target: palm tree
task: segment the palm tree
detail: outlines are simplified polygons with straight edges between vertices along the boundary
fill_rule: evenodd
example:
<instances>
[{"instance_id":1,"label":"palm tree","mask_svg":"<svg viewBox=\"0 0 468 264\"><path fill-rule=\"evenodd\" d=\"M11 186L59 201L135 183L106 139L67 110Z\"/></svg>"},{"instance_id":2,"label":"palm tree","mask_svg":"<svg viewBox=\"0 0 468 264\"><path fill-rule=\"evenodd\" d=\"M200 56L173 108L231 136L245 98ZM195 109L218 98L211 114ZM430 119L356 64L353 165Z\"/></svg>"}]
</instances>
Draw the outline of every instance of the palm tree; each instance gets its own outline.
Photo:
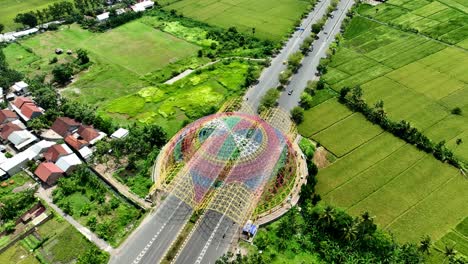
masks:
<instances>
[{"instance_id":1,"label":"palm tree","mask_svg":"<svg viewBox=\"0 0 468 264\"><path fill-rule=\"evenodd\" d=\"M445 264L446 259L449 259L450 260L454 258L456 254L456 250L452 247L454 246L449 246L445 245L444 253L445 257L444 262Z\"/></svg>"},{"instance_id":2,"label":"palm tree","mask_svg":"<svg viewBox=\"0 0 468 264\"><path fill-rule=\"evenodd\" d=\"M356 221L353 218L353 221L347 226L343 228L343 237L346 241L350 242L355 240L357 238L358 232Z\"/></svg>"},{"instance_id":3,"label":"palm tree","mask_svg":"<svg viewBox=\"0 0 468 264\"><path fill-rule=\"evenodd\" d=\"M420 244L418 248L421 252L428 254L430 254L430 250L432 243L431 238L427 235L425 236L424 236L420 242Z\"/></svg>"},{"instance_id":4,"label":"palm tree","mask_svg":"<svg viewBox=\"0 0 468 264\"><path fill-rule=\"evenodd\" d=\"M333 207L329 206L326 206L323 212L320 216L319 219L322 223L322 226L327 227L331 226L331 225L333 222L335 217L334 216L334 211Z\"/></svg>"}]
</instances>

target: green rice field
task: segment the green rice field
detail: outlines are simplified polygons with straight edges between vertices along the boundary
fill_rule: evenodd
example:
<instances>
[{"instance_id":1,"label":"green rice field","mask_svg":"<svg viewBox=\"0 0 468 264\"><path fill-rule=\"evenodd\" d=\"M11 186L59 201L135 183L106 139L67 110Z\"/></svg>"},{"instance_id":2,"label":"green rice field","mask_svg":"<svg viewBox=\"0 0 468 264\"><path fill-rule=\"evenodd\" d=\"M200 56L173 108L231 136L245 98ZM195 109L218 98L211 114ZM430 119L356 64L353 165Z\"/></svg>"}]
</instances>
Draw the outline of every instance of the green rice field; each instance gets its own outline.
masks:
<instances>
[{"instance_id":1,"label":"green rice field","mask_svg":"<svg viewBox=\"0 0 468 264\"><path fill-rule=\"evenodd\" d=\"M358 85L362 87L365 100L371 105L380 100L384 100L384 109L392 120L407 120L435 142L445 140L449 148L461 159L468 161L468 51L459 43L467 43L468 36L455 34L459 29L453 28L457 41L447 41L446 34L432 35L423 31L421 36L410 31L410 26L421 25L436 32L436 23L425 19L416 24L414 16L425 16L454 24L465 18L467 1L424 1L391 0L386 3L373 7L363 4L358 7L359 15L354 17L343 35L344 39L335 55L331 57L328 71L323 77L328 86L338 92L345 86L352 87ZM459 253L467 256L468 234L468 196L464 195L468 187L468 181L457 169L440 161L373 125L358 113L353 113L333 98L305 111L305 121L297 127L302 135L318 142L338 158L334 163L319 171L317 189L324 202L340 207L357 216L368 210L379 225L394 234L398 241L417 243L425 234L436 241L430 263L441 263L444 258L442 253L445 245L454 246ZM452 109L461 108L461 114L453 114ZM397 27L397 22L407 27ZM366 18L371 17L377 21Z\"/></svg>"},{"instance_id":2,"label":"green rice field","mask_svg":"<svg viewBox=\"0 0 468 264\"><path fill-rule=\"evenodd\" d=\"M380 100L384 100L384 108L391 119L396 120L406 120L429 136L435 142L445 140L447 144L459 158L468 162L468 123L468 51L456 46L452 46L430 39L377 23L366 18L358 16L353 20L344 35L344 43L339 49L336 55L332 57L328 73L324 75L324 79L332 89L339 91L342 87L360 85L363 89L365 99L371 105ZM459 107L462 111L461 115L455 115L451 113L453 109Z\"/></svg>"},{"instance_id":3,"label":"green rice field","mask_svg":"<svg viewBox=\"0 0 468 264\"><path fill-rule=\"evenodd\" d=\"M214 25L226 28L235 27L239 30L246 33L252 34L252 28L255 28L255 36L266 39L279 40L285 36L292 28L295 22L300 19L302 15L310 5L310 0L259 0L255 1L245 0L229 0L223 1L201 0L163 0L160 4L165 5L164 9L169 10L175 9L179 14Z\"/></svg>"},{"instance_id":4,"label":"green rice field","mask_svg":"<svg viewBox=\"0 0 468 264\"><path fill-rule=\"evenodd\" d=\"M317 189L324 202L340 207L355 215L368 211L375 216L377 224L393 233L400 242L417 242L423 235L430 235L434 241L441 239L451 232L468 214L468 209L465 205L468 201L468 196L462 195L468 187L468 181L454 168L437 160L432 156L421 151L388 133L376 128L358 113L352 113L348 110L342 110L342 106L334 98L306 111L305 123L299 127L299 132L320 143L339 158L329 166L319 171ZM321 122L320 118L315 118L321 113L336 112L334 123L328 116L324 117L325 128L321 127L319 131L308 131L308 126L313 127ZM462 236L464 243L468 243L467 238Z\"/></svg>"}]
</instances>

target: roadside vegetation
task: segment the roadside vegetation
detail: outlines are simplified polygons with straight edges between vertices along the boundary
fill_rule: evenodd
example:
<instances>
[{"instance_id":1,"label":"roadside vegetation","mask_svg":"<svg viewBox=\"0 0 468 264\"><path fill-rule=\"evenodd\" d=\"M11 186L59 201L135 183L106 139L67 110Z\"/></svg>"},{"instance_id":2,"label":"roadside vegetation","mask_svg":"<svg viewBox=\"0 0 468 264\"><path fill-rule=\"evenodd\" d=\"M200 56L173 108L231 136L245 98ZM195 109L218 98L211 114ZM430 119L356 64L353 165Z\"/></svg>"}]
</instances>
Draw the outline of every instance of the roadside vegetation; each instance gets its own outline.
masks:
<instances>
[{"instance_id":1,"label":"roadside vegetation","mask_svg":"<svg viewBox=\"0 0 468 264\"><path fill-rule=\"evenodd\" d=\"M98 177L87 168L83 166L78 168L68 177L64 177L60 178L57 186L53 193L53 200L65 213L71 215L84 225L88 227L100 237L107 241L113 246L117 246L136 225L141 214L141 212L133 206L114 193L100 181Z\"/></svg>"}]
</instances>

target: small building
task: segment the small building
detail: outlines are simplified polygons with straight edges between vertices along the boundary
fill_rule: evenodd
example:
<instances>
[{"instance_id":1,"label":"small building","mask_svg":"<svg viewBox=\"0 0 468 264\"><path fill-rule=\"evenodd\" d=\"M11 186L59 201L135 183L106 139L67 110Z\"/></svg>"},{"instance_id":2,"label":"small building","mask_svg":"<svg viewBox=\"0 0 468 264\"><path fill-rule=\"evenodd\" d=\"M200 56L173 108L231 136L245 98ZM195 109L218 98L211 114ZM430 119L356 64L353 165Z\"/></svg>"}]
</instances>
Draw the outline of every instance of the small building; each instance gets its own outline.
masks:
<instances>
[{"instance_id":1,"label":"small building","mask_svg":"<svg viewBox=\"0 0 468 264\"><path fill-rule=\"evenodd\" d=\"M98 141L107 136L106 134L95 129L91 126L89 126L81 125L78 130L77 133L81 139L85 140L86 141L90 144L93 145Z\"/></svg>"},{"instance_id":2,"label":"small building","mask_svg":"<svg viewBox=\"0 0 468 264\"><path fill-rule=\"evenodd\" d=\"M12 92L13 92L18 95L26 93L29 86L28 84L23 81L18 82L14 83L11 87Z\"/></svg>"},{"instance_id":3,"label":"small building","mask_svg":"<svg viewBox=\"0 0 468 264\"><path fill-rule=\"evenodd\" d=\"M124 8L118 8L120 9L116 9L116 14L118 15L120 15L127 12L126 11Z\"/></svg>"},{"instance_id":4,"label":"small building","mask_svg":"<svg viewBox=\"0 0 468 264\"><path fill-rule=\"evenodd\" d=\"M14 101L13 104L16 108L20 109L22 108L24 104L31 103L35 104L34 103L31 99L26 97L20 96L21 97L17 97Z\"/></svg>"},{"instance_id":5,"label":"small building","mask_svg":"<svg viewBox=\"0 0 468 264\"><path fill-rule=\"evenodd\" d=\"M26 130L21 130L17 131L13 131L8 137L8 141L10 141L18 151L28 146L37 140L37 137L33 135L33 134Z\"/></svg>"},{"instance_id":6,"label":"small building","mask_svg":"<svg viewBox=\"0 0 468 264\"><path fill-rule=\"evenodd\" d=\"M5 124L7 123L18 119L18 117L15 112L12 111L8 109L3 109L5 110L0 110L0 124Z\"/></svg>"},{"instance_id":7,"label":"small building","mask_svg":"<svg viewBox=\"0 0 468 264\"><path fill-rule=\"evenodd\" d=\"M71 118L67 117L58 117L54 122L51 128L52 130L58 134L63 137L65 137L68 135L72 134L80 127L80 123Z\"/></svg>"},{"instance_id":8,"label":"small building","mask_svg":"<svg viewBox=\"0 0 468 264\"><path fill-rule=\"evenodd\" d=\"M12 122L9 122L1 127L0 132L0 137L5 141L7 141L10 134L14 132L15 131L20 131L24 129Z\"/></svg>"},{"instance_id":9,"label":"small building","mask_svg":"<svg viewBox=\"0 0 468 264\"><path fill-rule=\"evenodd\" d=\"M92 149L88 148L90 147L84 146L86 147L83 147L78 151L80 155L83 159L88 160L90 159L93 153Z\"/></svg>"},{"instance_id":10,"label":"small building","mask_svg":"<svg viewBox=\"0 0 468 264\"><path fill-rule=\"evenodd\" d=\"M120 139L124 138L128 136L129 132L128 130L123 128L120 128L116 130L111 136L111 138L116 139Z\"/></svg>"},{"instance_id":11,"label":"small building","mask_svg":"<svg viewBox=\"0 0 468 264\"><path fill-rule=\"evenodd\" d=\"M15 99L13 103L10 103L11 108L26 122L33 118L34 118L41 115L44 111L44 110L36 106L36 105L31 99L26 97L20 96Z\"/></svg>"},{"instance_id":12,"label":"small building","mask_svg":"<svg viewBox=\"0 0 468 264\"><path fill-rule=\"evenodd\" d=\"M69 136L65 137L65 142L73 149L77 151L78 151L83 147L88 146L88 142L84 140L80 139L77 138L72 135L67 135Z\"/></svg>"},{"instance_id":13,"label":"small building","mask_svg":"<svg viewBox=\"0 0 468 264\"><path fill-rule=\"evenodd\" d=\"M109 14L110 14L109 12L105 12L105 13L100 14L96 16L97 21L100 22L104 21L108 19L109 19Z\"/></svg>"},{"instance_id":14,"label":"small building","mask_svg":"<svg viewBox=\"0 0 468 264\"><path fill-rule=\"evenodd\" d=\"M55 164L50 162L42 162L37 168L34 172L35 175L45 183L50 186L54 185L60 177L62 177L64 172Z\"/></svg>"},{"instance_id":15,"label":"small building","mask_svg":"<svg viewBox=\"0 0 468 264\"><path fill-rule=\"evenodd\" d=\"M46 161L51 162L55 162L61 157L66 156L73 153L73 151L65 144L56 144L47 149L47 150L43 155Z\"/></svg>"},{"instance_id":16,"label":"small building","mask_svg":"<svg viewBox=\"0 0 468 264\"><path fill-rule=\"evenodd\" d=\"M143 1L141 2L134 4L136 5L131 6L131 9L135 12L141 12L146 10L149 9L153 8L154 4L154 2L152 1Z\"/></svg>"},{"instance_id":17,"label":"small building","mask_svg":"<svg viewBox=\"0 0 468 264\"><path fill-rule=\"evenodd\" d=\"M22 168L26 167L27 163L29 160L27 153L23 152L21 152L11 158L8 159L8 162L3 162L5 163L0 164L0 170L1 170L7 173L11 176L19 172Z\"/></svg>"},{"instance_id":18,"label":"small building","mask_svg":"<svg viewBox=\"0 0 468 264\"><path fill-rule=\"evenodd\" d=\"M41 158L43 153L45 153L51 146L55 145L55 142L48 141L44 140L41 140L30 147L26 150L29 154L29 159L32 160L37 160Z\"/></svg>"},{"instance_id":19,"label":"small building","mask_svg":"<svg viewBox=\"0 0 468 264\"><path fill-rule=\"evenodd\" d=\"M43 110L38 107L34 104L25 104L21 109L21 113L29 120L37 117L43 114Z\"/></svg>"},{"instance_id":20,"label":"small building","mask_svg":"<svg viewBox=\"0 0 468 264\"><path fill-rule=\"evenodd\" d=\"M81 160L79 158L76 154L69 154L71 155L64 156L59 158L55 164L64 172L68 174L72 172L78 165L82 164Z\"/></svg>"}]
</instances>

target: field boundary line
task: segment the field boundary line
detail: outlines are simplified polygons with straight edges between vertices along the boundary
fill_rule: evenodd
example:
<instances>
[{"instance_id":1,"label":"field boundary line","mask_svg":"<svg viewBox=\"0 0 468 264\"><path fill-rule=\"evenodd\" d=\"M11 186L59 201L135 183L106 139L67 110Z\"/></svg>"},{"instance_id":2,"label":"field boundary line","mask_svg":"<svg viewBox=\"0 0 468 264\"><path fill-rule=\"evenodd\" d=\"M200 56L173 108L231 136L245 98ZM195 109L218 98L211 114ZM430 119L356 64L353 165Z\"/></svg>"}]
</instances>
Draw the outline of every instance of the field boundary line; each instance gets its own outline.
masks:
<instances>
[{"instance_id":1,"label":"field boundary line","mask_svg":"<svg viewBox=\"0 0 468 264\"><path fill-rule=\"evenodd\" d=\"M353 115L357 113L355 112L354 112L348 109L350 112L350 114L334 122L325 128L324 128L320 130L315 133L313 133L310 137L316 136L317 134L321 133L330 128L345 120L346 119L350 118ZM331 97L329 100L332 99Z\"/></svg>"},{"instance_id":2,"label":"field boundary line","mask_svg":"<svg viewBox=\"0 0 468 264\"><path fill-rule=\"evenodd\" d=\"M416 166L420 161L427 157L424 154L423 156L413 163L413 164L390 179L384 184L362 199L355 203L347 209L347 210L351 209L363 201L368 199L369 197L373 195L377 192L400 176Z\"/></svg>"},{"instance_id":3,"label":"field boundary line","mask_svg":"<svg viewBox=\"0 0 468 264\"><path fill-rule=\"evenodd\" d=\"M440 190L445 186L451 181L455 179L456 176L457 178L457 174L453 175L447 180L442 183L429 193L417 202L409 207L399 215L392 220L391 222L384 226L384 229L386 229L391 225L397 221L406 214L414 208L423 202L436 192Z\"/></svg>"},{"instance_id":4,"label":"field boundary line","mask_svg":"<svg viewBox=\"0 0 468 264\"><path fill-rule=\"evenodd\" d=\"M409 143L404 143L399 147L393 151L392 151L387 155L376 161L376 162L360 171L344 182L337 186L333 189L324 194L324 195L328 195L329 193L339 189L343 187L342 186L346 184L350 181L369 170L388 158L396 152L406 146Z\"/></svg>"},{"instance_id":5,"label":"field boundary line","mask_svg":"<svg viewBox=\"0 0 468 264\"><path fill-rule=\"evenodd\" d=\"M370 141L371 141L377 137L383 134L384 133L388 133L388 132L379 127L382 131L375 135L370 138L357 146L351 149L345 153L343 155L339 156L332 152L336 157L341 158L346 156L355 150L366 144ZM320 142L316 140L315 140L313 141ZM368 122L371 122L367 120L365 120ZM376 124L371 123L374 125ZM355 113L357 113L356 111Z\"/></svg>"}]
</instances>

